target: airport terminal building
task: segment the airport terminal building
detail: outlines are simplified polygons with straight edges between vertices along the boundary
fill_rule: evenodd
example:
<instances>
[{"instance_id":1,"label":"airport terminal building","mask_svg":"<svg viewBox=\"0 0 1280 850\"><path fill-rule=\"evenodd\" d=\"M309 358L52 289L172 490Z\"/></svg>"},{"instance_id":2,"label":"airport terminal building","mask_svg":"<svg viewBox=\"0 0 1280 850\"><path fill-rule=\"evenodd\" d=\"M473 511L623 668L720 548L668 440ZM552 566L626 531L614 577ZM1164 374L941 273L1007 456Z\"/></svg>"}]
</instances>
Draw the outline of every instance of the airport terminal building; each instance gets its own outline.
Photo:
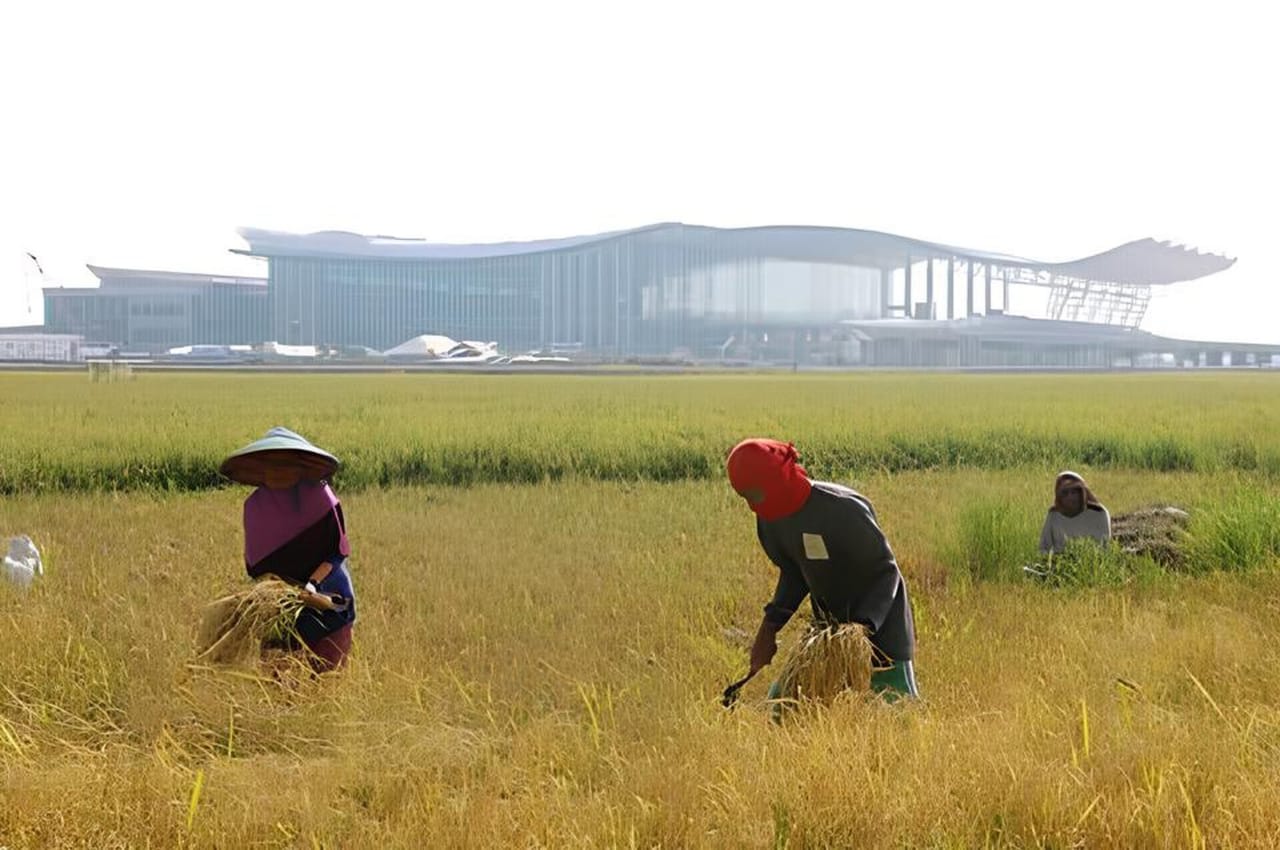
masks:
<instances>
[{"instance_id":1,"label":"airport terminal building","mask_svg":"<svg viewBox=\"0 0 1280 850\"><path fill-rule=\"evenodd\" d=\"M842 318L875 318L885 312L878 271L818 254L812 234L790 229L727 231L676 224L566 239L487 245L448 245L338 233L298 235L242 230L253 255L268 258L273 334L290 342L331 341L385 348L423 331L446 333L454 338L496 340L511 350L567 348L617 356L711 351L745 328L819 324Z\"/></svg>"},{"instance_id":2,"label":"airport terminal building","mask_svg":"<svg viewBox=\"0 0 1280 850\"><path fill-rule=\"evenodd\" d=\"M1047 262L966 249L878 232L834 227L778 226L731 229L667 223L623 231L530 242L452 244L335 232L302 235L254 229L240 231L249 247L237 252L267 259L270 338L289 344L363 345L384 349L420 333L444 333L454 338L497 341L506 351L562 350L609 359L669 357L891 365L1004 363L1012 348L1035 344L1035 330L998 321L1014 314L1055 326L1036 362L1102 365L1164 343L1137 330L1154 288L1226 270L1235 260L1147 239L1071 262ZM1007 346L997 338L1009 327L1016 336Z\"/></svg>"},{"instance_id":3,"label":"airport terminal building","mask_svg":"<svg viewBox=\"0 0 1280 850\"><path fill-rule=\"evenodd\" d=\"M956 247L881 232L832 227L776 226L729 229L666 222L623 231L526 242L453 244L340 232L297 234L246 228L239 232L248 246L233 252L265 260L266 277L236 277L89 266L101 284L95 288L45 287L45 333L79 335L86 343L151 354L188 345L275 345L384 352L424 334L495 345L506 354L553 353L584 361L682 361L830 366L1025 366L1210 365L1270 362L1280 347L1200 343L1156 337L1139 329L1154 288L1211 275L1233 265L1230 258L1144 238L1077 261L1051 262Z\"/></svg>"}]
</instances>

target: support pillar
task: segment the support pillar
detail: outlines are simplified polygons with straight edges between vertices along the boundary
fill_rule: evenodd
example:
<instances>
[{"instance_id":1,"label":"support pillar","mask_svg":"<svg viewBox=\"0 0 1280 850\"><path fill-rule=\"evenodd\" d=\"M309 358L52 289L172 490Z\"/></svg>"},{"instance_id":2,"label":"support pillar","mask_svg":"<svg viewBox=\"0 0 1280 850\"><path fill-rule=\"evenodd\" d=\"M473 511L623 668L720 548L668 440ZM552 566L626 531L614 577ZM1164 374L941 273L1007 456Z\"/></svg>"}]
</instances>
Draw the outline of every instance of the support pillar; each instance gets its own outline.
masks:
<instances>
[{"instance_id":1,"label":"support pillar","mask_svg":"<svg viewBox=\"0 0 1280 850\"><path fill-rule=\"evenodd\" d=\"M927 306L926 311L926 318L933 318L934 312L933 308L934 300L934 258L930 257L928 260L926 278L926 300Z\"/></svg>"},{"instance_id":2,"label":"support pillar","mask_svg":"<svg viewBox=\"0 0 1280 850\"><path fill-rule=\"evenodd\" d=\"M949 258L947 270L947 319L954 319L955 294L954 292L955 264L955 258Z\"/></svg>"},{"instance_id":3,"label":"support pillar","mask_svg":"<svg viewBox=\"0 0 1280 850\"><path fill-rule=\"evenodd\" d=\"M912 314L912 303L913 299L912 288L912 259L908 255L905 267L904 294L905 314L907 318L911 318Z\"/></svg>"},{"instance_id":4,"label":"support pillar","mask_svg":"<svg viewBox=\"0 0 1280 850\"><path fill-rule=\"evenodd\" d=\"M892 272L890 269L880 268L880 318L889 318L892 299Z\"/></svg>"},{"instance_id":5,"label":"support pillar","mask_svg":"<svg viewBox=\"0 0 1280 850\"><path fill-rule=\"evenodd\" d=\"M966 318L973 315L975 310L974 297L974 265L972 260L966 260L967 278L967 305Z\"/></svg>"},{"instance_id":6,"label":"support pillar","mask_svg":"<svg viewBox=\"0 0 1280 850\"><path fill-rule=\"evenodd\" d=\"M991 280L991 264L984 264L984 305L983 316L989 314L991 307L992 281Z\"/></svg>"}]
</instances>

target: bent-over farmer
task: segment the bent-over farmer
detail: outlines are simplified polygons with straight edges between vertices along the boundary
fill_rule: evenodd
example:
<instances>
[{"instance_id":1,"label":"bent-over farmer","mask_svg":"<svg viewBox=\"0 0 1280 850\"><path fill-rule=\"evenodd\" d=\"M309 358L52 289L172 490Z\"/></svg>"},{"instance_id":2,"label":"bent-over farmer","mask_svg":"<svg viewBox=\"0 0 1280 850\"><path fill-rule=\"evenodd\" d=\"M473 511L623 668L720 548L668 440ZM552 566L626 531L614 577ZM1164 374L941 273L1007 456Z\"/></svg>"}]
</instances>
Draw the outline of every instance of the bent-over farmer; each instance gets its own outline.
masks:
<instances>
[{"instance_id":1,"label":"bent-over farmer","mask_svg":"<svg viewBox=\"0 0 1280 850\"><path fill-rule=\"evenodd\" d=\"M777 651L777 634L809 595L815 621L823 625L857 623L867 627L874 654L870 687L890 700L918 696L913 667L915 634L911 608L904 579L867 498L843 485L810 480L791 444L769 439L747 439L735 446L728 457L727 470L732 486L757 516L757 535L765 553L781 572L771 601L767 604L749 656L752 674L770 663ZM779 693L776 682L769 695L775 699Z\"/></svg>"},{"instance_id":2,"label":"bent-over farmer","mask_svg":"<svg viewBox=\"0 0 1280 850\"><path fill-rule=\"evenodd\" d=\"M298 634L310 652L313 666L320 671L341 668L350 650L356 613L353 587L347 564L350 549L341 504L328 483L340 464L337 458L287 428L275 427L262 438L230 455L220 467L221 474L235 481L257 487L244 503L243 514L245 567L251 579L274 575L302 589L305 606L296 623Z\"/></svg>"}]
</instances>

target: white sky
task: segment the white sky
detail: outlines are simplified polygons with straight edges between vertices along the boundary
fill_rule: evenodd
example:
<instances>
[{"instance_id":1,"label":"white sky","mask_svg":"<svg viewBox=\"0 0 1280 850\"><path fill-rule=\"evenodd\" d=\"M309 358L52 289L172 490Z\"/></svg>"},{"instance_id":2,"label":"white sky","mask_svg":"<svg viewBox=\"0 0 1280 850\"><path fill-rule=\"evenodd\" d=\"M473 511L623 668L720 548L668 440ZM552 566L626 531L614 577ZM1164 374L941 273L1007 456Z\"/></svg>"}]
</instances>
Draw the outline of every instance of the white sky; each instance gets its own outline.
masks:
<instances>
[{"instance_id":1,"label":"white sky","mask_svg":"<svg viewBox=\"0 0 1280 850\"><path fill-rule=\"evenodd\" d=\"M0 325L40 319L39 279L24 252L33 252L52 282L91 283L85 264L229 273L265 273L265 265L227 253L242 225L298 231L337 229L454 241L488 241L570 235L672 220L711 225L816 224L861 227L1049 260L1070 259L1149 235L1240 257L1233 270L1156 296L1143 327L1156 332L1206 339L1280 342L1274 251L1280 178L1276 83L1280 69L1272 15L1262 3L984 2L515 2L244 2L15 0L0 10Z\"/></svg>"}]
</instances>

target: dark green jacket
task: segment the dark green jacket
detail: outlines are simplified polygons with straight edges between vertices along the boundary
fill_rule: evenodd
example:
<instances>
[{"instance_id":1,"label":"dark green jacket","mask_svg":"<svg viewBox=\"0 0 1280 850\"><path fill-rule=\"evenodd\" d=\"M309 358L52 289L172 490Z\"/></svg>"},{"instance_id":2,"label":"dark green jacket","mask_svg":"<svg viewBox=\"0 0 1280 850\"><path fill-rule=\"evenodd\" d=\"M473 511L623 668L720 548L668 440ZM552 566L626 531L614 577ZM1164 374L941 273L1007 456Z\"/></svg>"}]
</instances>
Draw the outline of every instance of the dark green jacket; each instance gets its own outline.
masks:
<instances>
[{"instance_id":1,"label":"dark green jacket","mask_svg":"<svg viewBox=\"0 0 1280 850\"><path fill-rule=\"evenodd\" d=\"M836 484L814 481L810 495L800 511L775 521L757 520L758 537L768 557L779 567L780 575L773 599L765 608L766 620L781 627L791 618L806 596L810 596L816 620L837 623L862 623L870 629L872 642L879 652L896 662L914 658L914 625L905 582L869 501L852 489Z\"/></svg>"}]
</instances>

